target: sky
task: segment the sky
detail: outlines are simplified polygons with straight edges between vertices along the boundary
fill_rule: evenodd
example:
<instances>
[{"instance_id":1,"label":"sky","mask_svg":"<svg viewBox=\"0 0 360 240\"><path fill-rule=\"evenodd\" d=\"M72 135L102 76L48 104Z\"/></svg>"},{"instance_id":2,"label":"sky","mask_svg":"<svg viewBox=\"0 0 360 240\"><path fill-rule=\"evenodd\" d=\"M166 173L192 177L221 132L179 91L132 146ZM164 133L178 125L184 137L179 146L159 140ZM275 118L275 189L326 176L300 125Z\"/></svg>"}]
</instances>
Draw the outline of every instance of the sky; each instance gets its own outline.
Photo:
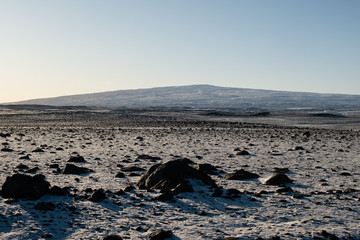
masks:
<instances>
[{"instance_id":1,"label":"sky","mask_svg":"<svg viewBox=\"0 0 360 240\"><path fill-rule=\"evenodd\" d=\"M116 90L202 84L231 87L311 92L330 93L360 94L360 0L354 0L206 0L51 0L0 0L0 103L39 98Z\"/></svg>"}]
</instances>

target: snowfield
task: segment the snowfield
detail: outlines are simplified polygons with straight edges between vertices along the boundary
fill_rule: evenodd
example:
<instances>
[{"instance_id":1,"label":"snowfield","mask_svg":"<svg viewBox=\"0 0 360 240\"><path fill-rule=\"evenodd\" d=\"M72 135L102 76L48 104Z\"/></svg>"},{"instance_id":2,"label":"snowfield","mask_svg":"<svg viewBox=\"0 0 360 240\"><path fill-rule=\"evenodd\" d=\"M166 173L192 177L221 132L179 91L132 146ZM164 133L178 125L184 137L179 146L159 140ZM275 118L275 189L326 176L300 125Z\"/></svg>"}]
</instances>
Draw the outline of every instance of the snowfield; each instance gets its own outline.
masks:
<instances>
[{"instance_id":1,"label":"snowfield","mask_svg":"<svg viewBox=\"0 0 360 240\"><path fill-rule=\"evenodd\" d=\"M101 112L82 112L71 111L64 113L12 114L8 113L1 115L0 122L0 185L5 184L6 178L18 173L33 176L42 173L51 186L68 187L67 194L59 196L47 194L34 200L24 198L16 199L0 198L0 239L101 239L114 234L124 239L149 239L149 234L157 230L171 230L173 239L224 239L229 236L235 239L299 239L360 239L360 144L360 132L356 130L341 130L244 123L233 119L229 121L216 121L170 113L164 117L153 114L109 114ZM214 189L193 178L188 180L194 191L177 193L166 202L158 199L163 193L159 190L140 189L135 185L151 166L177 159L187 159L195 162L188 164L196 169L198 164L210 164L217 169L209 174L216 183L221 192L217 197ZM82 174L62 174L70 156L83 156L85 161L70 164L90 169L94 172ZM273 175L276 168L282 170L293 182L280 185L266 185L266 180ZM241 169L257 174L259 178L240 180L224 179L224 175ZM90 201L91 194L100 189L104 190L105 197L99 201ZM115 176L122 171L123 176Z\"/></svg>"}]
</instances>

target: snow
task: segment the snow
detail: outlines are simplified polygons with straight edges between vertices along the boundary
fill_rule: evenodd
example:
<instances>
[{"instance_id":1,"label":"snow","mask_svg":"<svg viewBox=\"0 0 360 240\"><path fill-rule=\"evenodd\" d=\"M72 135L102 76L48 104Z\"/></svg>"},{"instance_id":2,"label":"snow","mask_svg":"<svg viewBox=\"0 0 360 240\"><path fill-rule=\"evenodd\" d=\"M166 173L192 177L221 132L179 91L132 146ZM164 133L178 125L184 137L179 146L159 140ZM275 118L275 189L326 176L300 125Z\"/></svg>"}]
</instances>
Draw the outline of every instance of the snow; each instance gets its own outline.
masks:
<instances>
[{"instance_id":1,"label":"snow","mask_svg":"<svg viewBox=\"0 0 360 240\"><path fill-rule=\"evenodd\" d=\"M42 239L47 232L52 235L52 239L101 239L108 234L117 234L126 239L146 239L151 232L160 229L171 230L178 239L219 239L232 236L241 239L269 238L277 235L284 239L312 239L323 230L343 238L360 239L360 190L359 186L360 166L359 132L350 130L312 129L279 126L241 125L217 122L207 124L175 122L149 125L147 121L121 125L121 121L109 125L105 123L107 115L103 117L104 122L85 119L74 121L69 117L69 121L49 119L25 120L20 115L7 122L1 119L0 132L10 132L12 137L0 138L0 142L8 143L13 152L0 152L0 184L5 182L6 177L18 172L16 166L22 163L32 168L37 166L52 186L71 187L71 196L46 196L34 201L24 199L13 203L5 203L5 199L0 198L0 239ZM191 181L196 192L176 194L174 202L160 202L153 199L161 193L136 189L119 196L113 193L137 182L141 176L130 176L127 172L125 178L114 178L122 166L137 166L147 169L154 164L173 160L177 156L186 157L197 163L210 163L224 172L210 176L224 189L236 189L243 193L237 198L212 197L209 188L195 181ZM88 162L75 164L92 169L94 173L79 175L66 175L54 172L48 165L58 163L63 170L67 161L76 151ZM277 193L278 186L263 185L264 180L273 174L274 167L290 168L288 175L295 182L289 185L295 193ZM243 181L223 179L223 174L242 169L261 175L259 179ZM110 190L105 200L98 203L90 202L85 197L90 195L84 191L88 188ZM33 209L37 202L53 202L57 206L52 212ZM141 154L162 157L160 161L135 160ZM249 156L237 156L234 148L248 150ZM41 146L45 153L31 152ZM306 131L312 132L309 139L302 135ZM30 160L18 159L30 153ZM344 193L345 189L356 189L356 192ZM293 198L296 193L306 195L301 198ZM302 146L305 150L293 150L297 146ZM347 171L351 176L340 175ZM63 151L55 149L62 146ZM145 138L141 142L139 136Z\"/></svg>"}]
</instances>

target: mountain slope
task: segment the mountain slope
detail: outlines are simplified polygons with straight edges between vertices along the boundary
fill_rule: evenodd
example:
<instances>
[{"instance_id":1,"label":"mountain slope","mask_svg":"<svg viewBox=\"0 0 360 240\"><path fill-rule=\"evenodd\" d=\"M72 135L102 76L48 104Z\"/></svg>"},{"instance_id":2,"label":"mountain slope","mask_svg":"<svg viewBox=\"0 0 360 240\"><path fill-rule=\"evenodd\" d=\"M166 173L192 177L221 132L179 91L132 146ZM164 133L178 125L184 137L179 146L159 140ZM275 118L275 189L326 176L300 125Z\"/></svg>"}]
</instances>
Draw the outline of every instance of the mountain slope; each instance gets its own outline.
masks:
<instances>
[{"instance_id":1,"label":"mountain slope","mask_svg":"<svg viewBox=\"0 0 360 240\"><path fill-rule=\"evenodd\" d=\"M97 93L65 96L52 98L36 99L18 102L15 104L33 104L59 106L90 106L116 108L120 107L135 108L160 107L201 108L237 108L235 109L253 108L272 109L297 108L356 109L360 109L360 95L330 94L278 91L220 87L209 85L190 85L192 86L169 87L164 87L147 89L129 90L123 90Z\"/></svg>"}]
</instances>

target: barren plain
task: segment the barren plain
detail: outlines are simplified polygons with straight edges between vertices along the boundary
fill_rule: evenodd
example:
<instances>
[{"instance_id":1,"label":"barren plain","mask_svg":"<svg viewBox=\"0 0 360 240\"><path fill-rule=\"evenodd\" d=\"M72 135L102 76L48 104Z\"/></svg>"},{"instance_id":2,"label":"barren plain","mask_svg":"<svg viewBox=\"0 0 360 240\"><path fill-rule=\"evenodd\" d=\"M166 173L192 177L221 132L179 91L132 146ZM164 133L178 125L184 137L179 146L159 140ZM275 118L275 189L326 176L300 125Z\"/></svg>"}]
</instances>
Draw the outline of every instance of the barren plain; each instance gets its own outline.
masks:
<instances>
[{"instance_id":1,"label":"barren plain","mask_svg":"<svg viewBox=\"0 0 360 240\"><path fill-rule=\"evenodd\" d=\"M350 118L316 117L246 117L218 116L184 112L122 112L71 110L53 111L11 110L0 113L0 183L3 187L0 200L0 239L165 239L168 235L172 239L360 239L360 144L359 119L357 115ZM152 166L178 160L186 162L188 166L209 176L215 181L216 187L207 185L197 179L186 179L192 191L168 191L155 188L147 189L139 188L137 183ZM7 196L4 187L5 182L14 174L32 176L42 175L52 190L34 199L27 197ZM266 184L275 173L287 176L292 181L275 184ZM229 174L244 171L258 175L251 178L231 178ZM83 173L66 173L65 168L70 164L90 171ZM163 235L155 235L158 230L164 230Z\"/></svg>"}]
</instances>

